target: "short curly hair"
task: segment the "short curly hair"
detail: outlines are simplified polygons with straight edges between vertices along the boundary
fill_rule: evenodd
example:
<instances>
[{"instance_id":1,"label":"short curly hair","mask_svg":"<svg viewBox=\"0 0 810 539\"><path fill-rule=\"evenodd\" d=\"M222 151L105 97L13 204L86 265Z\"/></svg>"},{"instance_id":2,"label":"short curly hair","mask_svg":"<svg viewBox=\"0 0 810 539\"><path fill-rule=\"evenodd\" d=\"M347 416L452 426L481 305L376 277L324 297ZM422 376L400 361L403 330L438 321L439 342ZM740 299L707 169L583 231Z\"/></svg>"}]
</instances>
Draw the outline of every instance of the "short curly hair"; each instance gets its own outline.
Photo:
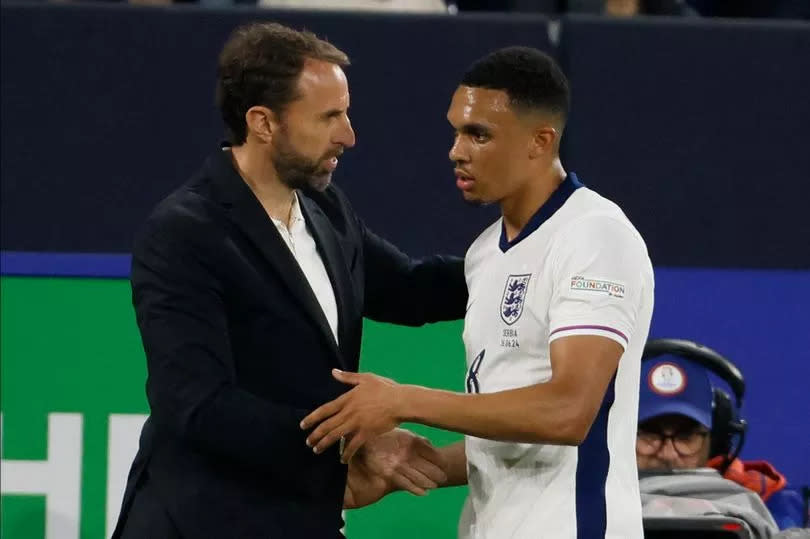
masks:
<instances>
[{"instance_id":1,"label":"short curly hair","mask_svg":"<svg viewBox=\"0 0 810 539\"><path fill-rule=\"evenodd\" d=\"M516 109L529 110L542 110L558 115L564 124L569 111L570 94L568 81L561 69L550 56L534 48L515 46L497 50L481 58L472 64L462 78L461 85L503 91L509 96L511 105Z\"/></svg>"},{"instance_id":2,"label":"short curly hair","mask_svg":"<svg viewBox=\"0 0 810 539\"><path fill-rule=\"evenodd\" d=\"M229 133L230 142L235 145L245 143L247 136L247 127L245 117L248 109L257 105L262 105L282 114L285 106L297 98L296 85L306 59L321 60L344 67L350 64L347 54L309 31L300 31L275 23L251 23L234 29L219 56L217 75L216 102Z\"/></svg>"}]
</instances>

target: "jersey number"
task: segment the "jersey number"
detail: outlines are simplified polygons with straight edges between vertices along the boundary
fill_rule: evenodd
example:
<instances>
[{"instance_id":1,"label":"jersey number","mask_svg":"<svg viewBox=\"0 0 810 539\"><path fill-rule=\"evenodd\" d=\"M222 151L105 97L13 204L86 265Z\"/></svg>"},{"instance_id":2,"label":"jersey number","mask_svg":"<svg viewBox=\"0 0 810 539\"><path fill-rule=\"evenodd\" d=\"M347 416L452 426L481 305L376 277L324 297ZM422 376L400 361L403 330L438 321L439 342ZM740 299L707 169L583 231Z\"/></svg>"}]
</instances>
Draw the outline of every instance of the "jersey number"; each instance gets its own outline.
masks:
<instances>
[{"instance_id":1,"label":"jersey number","mask_svg":"<svg viewBox=\"0 0 810 539\"><path fill-rule=\"evenodd\" d=\"M485 355L485 348L476 357L470 365L467 373L466 382L466 387L467 393L480 393L480 385L477 377L480 367Z\"/></svg>"}]
</instances>

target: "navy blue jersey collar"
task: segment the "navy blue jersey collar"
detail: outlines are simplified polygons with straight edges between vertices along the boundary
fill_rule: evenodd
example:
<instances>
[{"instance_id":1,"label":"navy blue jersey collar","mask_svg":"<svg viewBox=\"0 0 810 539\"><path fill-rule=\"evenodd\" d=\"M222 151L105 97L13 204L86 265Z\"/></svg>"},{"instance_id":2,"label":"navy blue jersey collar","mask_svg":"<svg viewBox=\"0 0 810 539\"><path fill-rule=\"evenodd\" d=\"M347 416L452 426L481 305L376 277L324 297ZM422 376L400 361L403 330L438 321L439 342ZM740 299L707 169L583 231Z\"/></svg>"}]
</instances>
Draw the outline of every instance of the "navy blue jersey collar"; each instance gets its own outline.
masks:
<instances>
[{"instance_id":1,"label":"navy blue jersey collar","mask_svg":"<svg viewBox=\"0 0 810 539\"><path fill-rule=\"evenodd\" d=\"M502 227L499 245L500 250L504 252L513 247L536 230L562 207L575 190L583 186L574 172L567 174L565 179L552 194L546 202L541 206L515 238L511 241L507 240L505 225L502 220Z\"/></svg>"}]
</instances>

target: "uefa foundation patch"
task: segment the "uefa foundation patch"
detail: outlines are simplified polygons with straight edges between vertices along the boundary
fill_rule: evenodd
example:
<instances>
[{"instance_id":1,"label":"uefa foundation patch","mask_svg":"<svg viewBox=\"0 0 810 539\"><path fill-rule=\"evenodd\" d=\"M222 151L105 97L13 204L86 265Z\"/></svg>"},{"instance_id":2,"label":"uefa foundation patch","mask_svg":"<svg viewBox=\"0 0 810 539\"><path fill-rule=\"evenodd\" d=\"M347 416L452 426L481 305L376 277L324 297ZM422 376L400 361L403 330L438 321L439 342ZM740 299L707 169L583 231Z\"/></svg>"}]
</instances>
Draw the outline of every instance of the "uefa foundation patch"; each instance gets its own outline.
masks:
<instances>
[{"instance_id":1,"label":"uefa foundation patch","mask_svg":"<svg viewBox=\"0 0 810 539\"><path fill-rule=\"evenodd\" d=\"M603 280L591 279L581 276L575 276L571 278L570 289L573 291L586 291L591 292L604 293L614 297L621 298L625 297L625 286L619 283Z\"/></svg>"}]
</instances>

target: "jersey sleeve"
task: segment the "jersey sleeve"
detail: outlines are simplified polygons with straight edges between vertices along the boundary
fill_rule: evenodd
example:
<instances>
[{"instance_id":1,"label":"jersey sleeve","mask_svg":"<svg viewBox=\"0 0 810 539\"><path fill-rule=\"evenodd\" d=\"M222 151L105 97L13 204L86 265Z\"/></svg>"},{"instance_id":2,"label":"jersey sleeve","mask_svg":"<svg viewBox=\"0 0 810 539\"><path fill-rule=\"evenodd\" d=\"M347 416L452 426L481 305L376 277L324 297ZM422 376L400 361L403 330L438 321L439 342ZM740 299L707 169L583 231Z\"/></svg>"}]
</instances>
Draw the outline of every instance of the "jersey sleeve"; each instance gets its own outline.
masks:
<instances>
[{"instance_id":1,"label":"jersey sleeve","mask_svg":"<svg viewBox=\"0 0 810 539\"><path fill-rule=\"evenodd\" d=\"M612 339L626 349L631 338L644 297L645 275L651 268L645 246L639 235L627 224L612 216L588 216L572 223L560 236L551 259L553 288L549 310L549 342L562 337L576 335L598 335Z\"/></svg>"}]
</instances>

